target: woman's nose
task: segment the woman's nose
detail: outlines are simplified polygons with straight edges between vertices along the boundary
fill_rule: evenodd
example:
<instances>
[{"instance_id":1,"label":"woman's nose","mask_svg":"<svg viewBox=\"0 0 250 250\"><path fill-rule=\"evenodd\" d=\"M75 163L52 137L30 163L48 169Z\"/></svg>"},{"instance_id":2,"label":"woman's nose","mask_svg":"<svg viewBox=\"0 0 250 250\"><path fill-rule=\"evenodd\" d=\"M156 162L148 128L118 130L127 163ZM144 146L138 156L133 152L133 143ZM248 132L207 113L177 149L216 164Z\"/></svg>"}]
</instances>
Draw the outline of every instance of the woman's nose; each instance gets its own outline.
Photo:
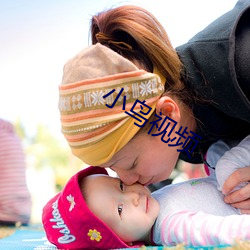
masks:
<instances>
[{"instance_id":1,"label":"woman's nose","mask_svg":"<svg viewBox=\"0 0 250 250\"><path fill-rule=\"evenodd\" d=\"M134 173L130 173L126 170L124 170L117 168L113 167L115 168L111 168L118 174L119 177L122 181L124 183L127 185L131 185L137 182L138 181L140 176L139 175Z\"/></svg>"}]
</instances>

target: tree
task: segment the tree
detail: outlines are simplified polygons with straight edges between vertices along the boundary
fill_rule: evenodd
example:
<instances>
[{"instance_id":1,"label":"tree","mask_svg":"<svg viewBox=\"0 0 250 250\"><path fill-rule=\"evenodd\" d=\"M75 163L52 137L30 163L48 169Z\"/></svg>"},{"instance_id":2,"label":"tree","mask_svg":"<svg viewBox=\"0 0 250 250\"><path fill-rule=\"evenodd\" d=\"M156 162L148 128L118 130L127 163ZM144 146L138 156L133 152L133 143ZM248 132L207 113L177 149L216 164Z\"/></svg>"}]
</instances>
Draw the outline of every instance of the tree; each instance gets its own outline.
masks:
<instances>
[{"instance_id":1,"label":"tree","mask_svg":"<svg viewBox=\"0 0 250 250\"><path fill-rule=\"evenodd\" d=\"M55 175L56 186L59 192L65 184L70 177L85 166L79 159L72 155L71 151L68 145L65 140L59 139L52 135L50 131L44 124L38 124L35 136L32 137L27 135L25 131L25 127L19 119L15 124L16 131L23 141L24 147L26 153L27 167L32 168L39 169L43 168L48 167L52 168Z\"/></svg>"}]
</instances>

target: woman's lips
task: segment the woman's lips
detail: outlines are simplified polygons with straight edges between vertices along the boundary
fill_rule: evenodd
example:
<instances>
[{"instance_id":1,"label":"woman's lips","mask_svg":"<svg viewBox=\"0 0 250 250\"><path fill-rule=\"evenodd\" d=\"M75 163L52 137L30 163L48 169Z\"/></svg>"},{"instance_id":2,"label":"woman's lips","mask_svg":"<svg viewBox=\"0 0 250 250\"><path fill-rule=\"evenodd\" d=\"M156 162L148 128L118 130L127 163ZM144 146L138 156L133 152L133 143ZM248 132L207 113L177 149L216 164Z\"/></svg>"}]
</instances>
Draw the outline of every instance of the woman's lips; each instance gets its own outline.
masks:
<instances>
[{"instance_id":1,"label":"woman's lips","mask_svg":"<svg viewBox=\"0 0 250 250\"><path fill-rule=\"evenodd\" d=\"M145 186L147 186L151 184L153 179L153 176L149 181L143 184Z\"/></svg>"}]
</instances>

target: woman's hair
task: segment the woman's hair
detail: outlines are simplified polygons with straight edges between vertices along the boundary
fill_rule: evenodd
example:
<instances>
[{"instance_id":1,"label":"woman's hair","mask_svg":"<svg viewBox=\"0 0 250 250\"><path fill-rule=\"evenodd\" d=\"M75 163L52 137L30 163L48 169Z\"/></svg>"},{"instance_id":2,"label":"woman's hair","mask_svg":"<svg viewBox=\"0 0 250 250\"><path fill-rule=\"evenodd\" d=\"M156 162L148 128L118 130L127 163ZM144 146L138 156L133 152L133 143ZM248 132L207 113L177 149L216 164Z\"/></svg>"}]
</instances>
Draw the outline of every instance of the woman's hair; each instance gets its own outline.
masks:
<instances>
[{"instance_id":1,"label":"woman's hair","mask_svg":"<svg viewBox=\"0 0 250 250\"><path fill-rule=\"evenodd\" d=\"M166 79L165 88L165 92L177 97L178 100L189 106L190 106L192 96L186 86L181 81L181 74L182 64L175 50L172 45L164 28L152 14L146 10L140 7L127 5L101 12L93 16L91 22L91 36L93 44L100 43L110 48L131 61L136 62L143 66L146 71L153 72L155 67Z\"/></svg>"},{"instance_id":2,"label":"woman's hair","mask_svg":"<svg viewBox=\"0 0 250 250\"><path fill-rule=\"evenodd\" d=\"M92 17L91 28L92 43L95 44L98 42L107 46L131 61L136 61L142 64L146 70L153 72L153 67L158 69L166 79L167 83L167 89L170 88L180 81L180 77L181 63L176 52L173 48L166 32L162 26L151 13L137 6L122 6L102 12Z\"/></svg>"},{"instance_id":3,"label":"woman's hair","mask_svg":"<svg viewBox=\"0 0 250 250\"><path fill-rule=\"evenodd\" d=\"M152 73L155 68L166 78L165 87L165 94L175 97L179 104L184 104L184 107L191 107L194 100L194 98L189 89L181 80L181 76L182 64L175 50L172 45L164 28L152 14L143 8L135 6L125 5L116 8L101 12L91 18L91 36L93 44L100 43L108 47L134 63L136 62L146 70Z\"/></svg>"}]
</instances>

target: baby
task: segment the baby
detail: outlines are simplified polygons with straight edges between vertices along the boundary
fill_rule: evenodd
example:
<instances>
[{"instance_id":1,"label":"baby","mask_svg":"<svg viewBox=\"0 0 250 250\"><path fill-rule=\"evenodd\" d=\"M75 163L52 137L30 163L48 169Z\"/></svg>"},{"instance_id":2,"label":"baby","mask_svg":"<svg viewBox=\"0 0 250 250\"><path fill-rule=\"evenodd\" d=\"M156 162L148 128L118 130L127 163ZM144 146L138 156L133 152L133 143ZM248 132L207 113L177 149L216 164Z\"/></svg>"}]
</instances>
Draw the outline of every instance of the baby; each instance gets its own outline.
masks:
<instances>
[{"instance_id":1,"label":"baby","mask_svg":"<svg viewBox=\"0 0 250 250\"><path fill-rule=\"evenodd\" d=\"M119 178L110 177L105 169L97 167L89 167L77 173L68 181L63 190L47 203L43 211L43 224L49 241L61 249L102 249L131 248L143 245L175 245L179 243L183 243L189 246L201 246L227 244L233 244L236 239L246 240L250 238L250 215L243 215L237 210L223 201L224 196L220 190L223 186L223 179L227 177L220 175L219 169L222 164L224 174L227 163L228 175L250 158L250 135L230 150L224 142L220 141L213 145L208 153L207 160L212 166L218 160L216 171L219 177L217 182L214 171L210 168L210 177L196 179L181 183L167 186L151 194L147 188L137 183L130 186L124 185ZM215 152L222 152L227 151L218 161L220 155Z\"/></svg>"}]
</instances>

